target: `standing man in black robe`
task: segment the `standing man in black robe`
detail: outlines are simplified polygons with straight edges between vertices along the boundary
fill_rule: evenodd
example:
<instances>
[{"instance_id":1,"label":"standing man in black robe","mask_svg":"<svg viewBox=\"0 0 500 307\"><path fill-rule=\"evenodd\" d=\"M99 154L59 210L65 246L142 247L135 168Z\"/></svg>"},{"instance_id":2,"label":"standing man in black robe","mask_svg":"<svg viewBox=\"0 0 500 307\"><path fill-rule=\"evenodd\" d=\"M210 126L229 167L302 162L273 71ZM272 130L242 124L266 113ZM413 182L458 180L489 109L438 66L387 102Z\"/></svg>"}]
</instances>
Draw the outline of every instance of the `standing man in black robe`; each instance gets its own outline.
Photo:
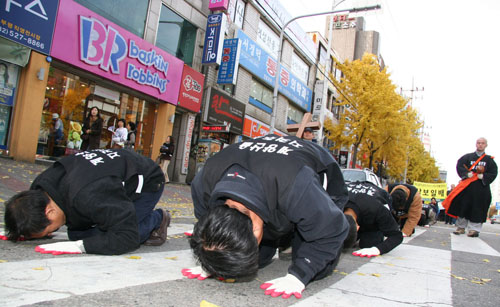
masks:
<instances>
[{"instance_id":1,"label":"standing man in black robe","mask_svg":"<svg viewBox=\"0 0 500 307\"><path fill-rule=\"evenodd\" d=\"M485 154L485 149L487 146L487 140L481 136L476 142L476 151L463 156L458 160L456 170L462 181L456 188L458 194L450 200L449 206L447 213L458 218L456 222L457 229L453 233L457 235L464 234L466 229L468 229L468 237L478 237L483 224L486 220L488 210L492 198L490 189L490 185L497 176L497 165L491 156ZM462 184L467 182L468 185Z\"/></svg>"}]
</instances>

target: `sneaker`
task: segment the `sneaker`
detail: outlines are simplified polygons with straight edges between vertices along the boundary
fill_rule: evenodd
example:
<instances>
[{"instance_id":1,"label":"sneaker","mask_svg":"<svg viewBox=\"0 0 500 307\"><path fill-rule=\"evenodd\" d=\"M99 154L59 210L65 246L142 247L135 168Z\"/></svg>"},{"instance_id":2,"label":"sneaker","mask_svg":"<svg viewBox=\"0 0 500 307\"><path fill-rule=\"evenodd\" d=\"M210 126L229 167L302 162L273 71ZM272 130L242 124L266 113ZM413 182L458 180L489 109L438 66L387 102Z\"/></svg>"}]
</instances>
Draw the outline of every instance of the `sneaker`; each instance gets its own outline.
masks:
<instances>
[{"instance_id":1,"label":"sneaker","mask_svg":"<svg viewBox=\"0 0 500 307\"><path fill-rule=\"evenodd\" d=\"M479 232L472 230L470 230L467 235L469 237L477 237L479 236Z\"/></svg>"},{"instance_id":2,"label":"sneaker","mask_svg":"<svg viewBox=\"0 0 500 307\"><path fill-rule=\"evenodd\" d=\"M454 232L453 230L453 234L457 235L464 234L465 234L465 229L463 228L457 227L457 228Z\"/></svg>"},{"instance_id":3,"label":"sneaker","mask_svg":"<svg viewBox=\"0 0 500 307\"><path fill-rule=\"evenodd\" d=\"M159 246L165 243L167 236L167 229L170 223L171 217L169 212L164 210L165 209L161 209L163 216L162 221L159 228L152 231L150 236L147 241L144 242L144 245L151 246Z\"/></svg>"}]
</instances>

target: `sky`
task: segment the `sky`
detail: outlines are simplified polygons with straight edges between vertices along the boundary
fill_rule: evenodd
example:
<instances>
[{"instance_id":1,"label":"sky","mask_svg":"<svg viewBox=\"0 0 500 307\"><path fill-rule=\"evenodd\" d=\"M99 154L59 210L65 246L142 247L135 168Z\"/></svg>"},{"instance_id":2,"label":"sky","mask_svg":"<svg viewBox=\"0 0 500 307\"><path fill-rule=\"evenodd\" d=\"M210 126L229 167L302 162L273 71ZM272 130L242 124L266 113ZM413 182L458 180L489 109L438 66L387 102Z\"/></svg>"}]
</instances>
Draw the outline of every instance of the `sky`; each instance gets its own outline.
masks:
<instances>
[{"instance_id":1,"label":"sky","mask_svg":"<svg viewBox=\"0 0 500 307\"><path fill-rule=\"evenodd\" d=\"M380 51L394 84L408 91L413 87L425 90L414 92L413 106L420 110L420 116L430 128L431 140L431 154L437 160L439 168L448 171L447 181L448 185L458 183L459 178L455 170L457 160L464 154L475 151L476 138L485 137L488 141L487 154L500 156L500 132L498 128L500 120L498 91L500 87L500 55L497 60L496 51L500 51L500 24L497 19L500 14L500 1L496 0L352 0L346 0L335 8L342 9L380 4L381 10L349 15L365 17L365 30L380 32ZM281 0L293 17L306 14L331 11L333 0ZM304 30L324 32L326 16L317 16L297 20Z\"/></svg>"}]
</instances>

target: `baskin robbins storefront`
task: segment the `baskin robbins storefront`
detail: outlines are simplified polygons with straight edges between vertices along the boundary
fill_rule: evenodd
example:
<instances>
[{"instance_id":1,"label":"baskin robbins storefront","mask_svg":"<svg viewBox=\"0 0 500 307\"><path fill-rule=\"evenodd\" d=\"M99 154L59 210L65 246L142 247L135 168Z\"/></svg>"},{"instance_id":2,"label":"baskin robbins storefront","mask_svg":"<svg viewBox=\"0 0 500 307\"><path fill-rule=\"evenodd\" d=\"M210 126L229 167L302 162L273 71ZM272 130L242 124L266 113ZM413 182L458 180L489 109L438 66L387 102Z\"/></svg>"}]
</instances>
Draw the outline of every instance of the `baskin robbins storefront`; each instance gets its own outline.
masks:
<instances>
[{"instance_id":1,"label":"baskin robbins storefront","mask_svg":"<svg viewBox=\"0 0 500 307\"><path fill-rule=\"evenodd\" d=\"M37 156L52 159L85 149L84 123L92 108L97 107L102 121L98 143L98 148L110 148L113 130L118 126L118 120L122 119L135 126L136 140L133 149L141 154L154 158L161 144L172 129L172 123L167 119L174 114L177 103L184 63L179 59L71 0L60 2L51 51L52 60L48 76L37 147Z\"/></svg>"}]
</instances>

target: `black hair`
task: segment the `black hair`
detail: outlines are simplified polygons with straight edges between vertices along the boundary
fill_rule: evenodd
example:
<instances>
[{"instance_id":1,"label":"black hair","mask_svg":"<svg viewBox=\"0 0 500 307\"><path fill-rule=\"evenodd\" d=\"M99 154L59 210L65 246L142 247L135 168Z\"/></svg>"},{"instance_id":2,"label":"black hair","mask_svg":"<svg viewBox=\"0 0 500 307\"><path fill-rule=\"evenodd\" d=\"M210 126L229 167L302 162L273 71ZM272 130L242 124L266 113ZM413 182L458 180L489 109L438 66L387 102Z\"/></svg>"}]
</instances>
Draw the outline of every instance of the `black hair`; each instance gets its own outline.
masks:
<instances>
[{"instance_id":1,"label":"black hair","mask_svg":"<svg viewBox=\"0 0 500 307\"><path fill-rule=\"evenodd\" d=\"M196 258L206 272L216 277L229 278L237 278L246 279L256 275L258 268L259 251L257 239L253 233L252 222L250 218L237 210L224 205L219 205L209 210L207 214L198 221L194 228L193 234L190 239L190 245Z\"/></svg>"},{"instance_id":2,"label":"black hair","mask_svg":"<svg viewBox=\"0 0 500 307\"><path fill-rule=\"evenodd\" d=\"M403 210L405 206L407 200L407 196L406 192L402 189L398 189L400 188L393 190L390 195L391 195L393 209L398 210Z\"/></svg>"},{"instance_id":3,"label":"black hair","mask_svg":"<svg viewBox=\"0 0 500 307\"><path fill-rule=\"evenodd\" d=\"M118 119L117 124L118 127L118 122L122 122L123 123L123 127L126 127L126 123L127 124L125 120L126 119L120 118L122 119Z\"/></svg>"},{"instance_id":4,"label":"black hair","mask_svg":"<svg viewBox=\"0 0 500 307\"><path fill-rule=\"evenodd\" d=\"M357 241L357 225L355 219L354 221L354 217L348 214L344 214L349 224L349 228L348 235L344 241L344 243L343 247L346 248L352 248Z\"/></svg>"},{"instance_id":5,"label":"black hair","mask_svg":"<svg viewBox=\"0 0 500 307\"><path fill-rule=\"evenodd\" d=\"M131 122L128 122L129 127L130 125L131 131L135 131L136 126L135 123L134 123L130 121Z\"/></svg>"},{"instance_id":6,"label":"black hair","mask_svg":"<svg viewBox=\"0 0 500 307\"><path fill-rule=\"evenodd\" d=\"M169 140L169 144L171 144L175 143L175 141L174 137L170 135L169 137L168 135Z\"/></svg>"},{"instance_id":7,"label":"black hair","mask_svg":"<svg viewBox=\"0 0 500 307\"><path fill-rule=\"evenodd\" d=\"M91 112L92 114L91 110L95 108L97 111L97 118L99 119L101 118L100 113L100 109L96 106L94 106L90 108L87 115L87 117L89 120L92 115Z\"/></svg>"},{"instance_id":8,"label":"black hair","mask_svg":"<svg viewBox=\"0 0 500 307\"><path fill-rule=\"evenodd\" d=\"M16 194L5 203L5 226L8 239L16 241L22 236L28 236L42 232L50 223L50 222L46 216L45 210L49 202L48 196L42 190L28 190Z\"/></svg>"}]
</instances>

